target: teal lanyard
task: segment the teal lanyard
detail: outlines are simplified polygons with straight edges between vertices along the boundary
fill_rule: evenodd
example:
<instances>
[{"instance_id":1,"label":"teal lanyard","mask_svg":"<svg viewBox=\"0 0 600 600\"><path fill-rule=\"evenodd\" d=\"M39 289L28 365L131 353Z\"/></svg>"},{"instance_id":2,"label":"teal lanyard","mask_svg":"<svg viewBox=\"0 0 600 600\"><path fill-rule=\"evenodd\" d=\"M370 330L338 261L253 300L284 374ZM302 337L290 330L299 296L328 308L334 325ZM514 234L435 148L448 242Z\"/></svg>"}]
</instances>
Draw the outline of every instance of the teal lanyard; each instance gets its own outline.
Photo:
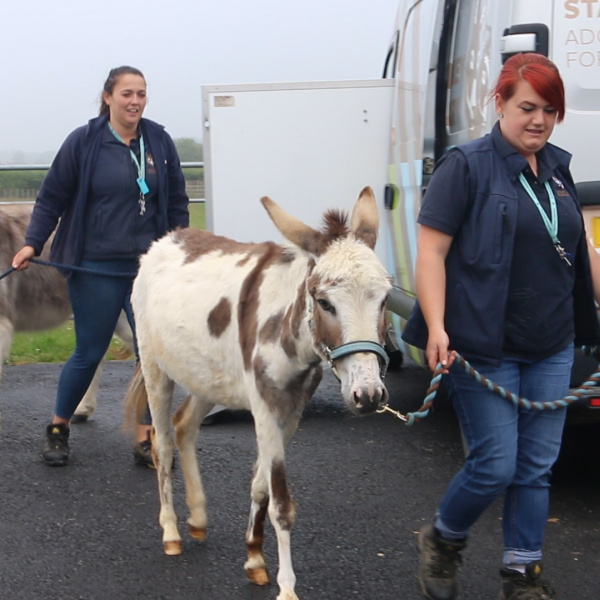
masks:
<instances>
[{"instance_id":1,"label":"teal lanyard","mask_svg":"<svg viewBox=\"0 0 600 600\"><path fill-rule=\"evenodd\" d=\"M556 200L550 185L547 181L544 184L548 195L550 206L550 218L549 218L522 172L519 175L519 181L534 203L538 210L555 247L561 259L565 261L570 266L571 264L563 247L558 238L558 214Z\"/></svg>"},{"instance_id":2,"label":"teal lanyard","mask_svg":"<svg viewBox=\"0 0 600 600\"><path fill-rule=\"evenodd\" d=\"M145 180L145 146L143 136L140 136L140 154L141 162L137 157L133 150L129 149L131 157L135 164L138 172L138 177L136 181L140 189L142 198L150 191ZM118 133L117 133L109 122L108 125L111 132L117 140L126 145L124 141Z\"/></svg>"}]
</instances>

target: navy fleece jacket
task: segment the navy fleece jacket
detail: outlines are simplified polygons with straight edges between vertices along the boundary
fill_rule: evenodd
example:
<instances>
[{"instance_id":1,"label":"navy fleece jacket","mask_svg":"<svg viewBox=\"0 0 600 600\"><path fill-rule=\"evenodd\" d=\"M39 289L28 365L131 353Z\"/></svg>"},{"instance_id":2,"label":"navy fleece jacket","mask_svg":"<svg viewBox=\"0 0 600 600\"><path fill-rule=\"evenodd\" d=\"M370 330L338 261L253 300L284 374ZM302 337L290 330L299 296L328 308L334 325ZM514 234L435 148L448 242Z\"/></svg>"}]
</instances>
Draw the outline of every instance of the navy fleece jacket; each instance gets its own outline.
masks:
<instances>
[{"instance_id":1,"label":"navy fleece jacket","mask_svg":"<svg viewBox=\"0 0 600 600\"><path fill-rule=\"evenodd\" d=\"M103 132L109 117L105 115L90 120L88 124L73 131L61 146L40 189L25 238L25 244L32 246L38 256L53 231L57 228L51 249L51 260L65 266L78 266L83 258L84 239L87 234L85 226L86 207L92 174L99 151ZM157 238L176 227L189 227L188 197L185 190L185 183L175 145L162 126L147 119L141 119L140 126L147 150L153 156L157 178L157 207L155 217ZM124 236L136 235L130 229L132 225L121 222L110 222L107 226L124 229L119 233Z\"/></svg>"}]
</instances>

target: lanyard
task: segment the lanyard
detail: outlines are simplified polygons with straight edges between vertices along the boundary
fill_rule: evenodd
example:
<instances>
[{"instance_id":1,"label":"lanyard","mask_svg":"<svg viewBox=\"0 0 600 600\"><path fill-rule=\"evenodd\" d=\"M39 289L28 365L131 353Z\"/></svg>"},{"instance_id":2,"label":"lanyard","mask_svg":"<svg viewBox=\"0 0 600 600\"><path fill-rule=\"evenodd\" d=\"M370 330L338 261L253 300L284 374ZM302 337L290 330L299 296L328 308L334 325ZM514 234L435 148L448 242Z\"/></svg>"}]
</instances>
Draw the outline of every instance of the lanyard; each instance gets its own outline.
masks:
<instances>
[{"instance_id":1,"label":"lanyard","mask_svg":"<svg viewBox=\"0 0 600 600\"><path fill-rule=\"evenodd\" d=\"M561 244L558 238L558 214L556 200L550 185L547 181L544 183L549 199L551 216L549 218L532 189L529 183L521 172L519 175L519 181L534 203L538 210L555 247L561 259L565 261L570 267L571 265L564 248Z\"/></svg>"},{"instance_id":2,"label":"lanyard","mask_svg":"<svg viewBox=\"0 0 600 600\"><path fill-rule=\"evenodd\" d=\"M140 136L140 154L141 162L137 157L133 150L129 149L131 157L135 164L138 172L138 177L136 181L140 190L140 214L143 215L145 211L145 200L144 196L150 191L145 180L145 146L143 136ZM108 125L111 132L117 140L126 145L124 141L118 133L117 133L109 122Z\"/></svg>"}]
</instances>

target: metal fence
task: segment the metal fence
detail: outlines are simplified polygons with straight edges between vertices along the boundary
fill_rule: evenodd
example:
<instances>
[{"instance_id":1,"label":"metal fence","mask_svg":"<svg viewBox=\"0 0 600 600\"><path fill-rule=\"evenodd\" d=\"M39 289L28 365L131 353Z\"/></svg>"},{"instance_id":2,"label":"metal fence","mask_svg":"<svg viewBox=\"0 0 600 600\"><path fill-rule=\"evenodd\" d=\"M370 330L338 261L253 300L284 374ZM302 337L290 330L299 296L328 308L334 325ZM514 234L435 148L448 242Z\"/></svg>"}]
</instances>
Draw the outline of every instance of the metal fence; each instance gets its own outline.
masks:
<instances>
[{"instance_id":1,"label":"metal fence","mask_svg":"<svg viewBox=\"0 0 600 600\"><path fill-rule=\"evenodd\" d=\"M14 189L0 189L0 204L17 201L34 201L39 190L34 188L16 188ZM191 202L196 202L203 203L205 196L204 179L188 179L186 176L186 190ZM35 164L25 165L21 164L7 165L0 164L0 172L27 171L46 171L50 168L50 164ZM186 169L199 168L204 168L204 162L182 162L181 165L185 176Z\"/></svg>"}]
</instances>

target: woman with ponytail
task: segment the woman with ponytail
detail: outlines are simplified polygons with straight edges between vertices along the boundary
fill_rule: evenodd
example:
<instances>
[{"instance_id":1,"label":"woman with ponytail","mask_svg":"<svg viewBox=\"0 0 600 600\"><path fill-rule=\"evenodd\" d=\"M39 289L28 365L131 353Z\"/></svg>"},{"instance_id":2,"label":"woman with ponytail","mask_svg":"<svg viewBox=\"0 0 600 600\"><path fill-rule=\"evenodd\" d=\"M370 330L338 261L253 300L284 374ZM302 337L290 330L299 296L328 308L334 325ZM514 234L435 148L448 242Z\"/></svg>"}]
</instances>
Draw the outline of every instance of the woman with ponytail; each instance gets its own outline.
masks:
<instances>
[{"instance_id":1,"label":"woman with ponytail","mask_svg":"<svg viewBox=\"0 0 600 600\"><path fill-rule=\"evenodd\" d=\"M56 233L51 248L51 260L60 265L68 281L68 288L73 310L76 338L76 349L61 371L57 391L54 416L44 432L42 456L47 465L60 466L68 464L70 425L71 419L108 347L120 313L124 310L135 333L130 297L133 278L137 272L139 256L147 250L151 243L171 229L189 226L188 199L180 163L174 143L162 126L143 117L147 101L145 77L137 68L123 66L111 70L102 91L100 115L71 133L60 148L40 189L26 234L24 247L14 256L13 265L18 270L27 269L30 258L37 257L55 229ZM134 449L135 463L152 466L149 414L138 427L138 442Z\"/></svg>"}]
</instances>

